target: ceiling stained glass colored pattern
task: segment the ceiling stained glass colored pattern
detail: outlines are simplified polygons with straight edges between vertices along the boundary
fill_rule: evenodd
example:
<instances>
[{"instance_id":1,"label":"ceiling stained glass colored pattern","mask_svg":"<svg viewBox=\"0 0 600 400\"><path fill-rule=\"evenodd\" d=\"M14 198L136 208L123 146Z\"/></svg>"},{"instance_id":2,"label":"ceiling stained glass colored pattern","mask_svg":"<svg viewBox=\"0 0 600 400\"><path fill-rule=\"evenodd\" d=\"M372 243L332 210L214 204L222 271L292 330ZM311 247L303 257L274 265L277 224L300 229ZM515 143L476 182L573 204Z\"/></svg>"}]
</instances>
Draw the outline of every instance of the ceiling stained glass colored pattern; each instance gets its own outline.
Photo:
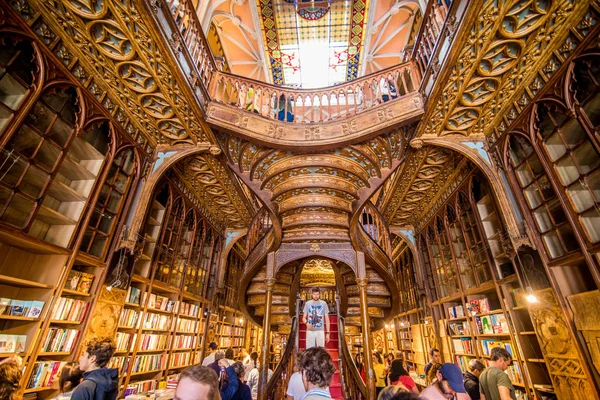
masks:
<instances>
[{"instance_id":1,"label":"ceiling stained glass colored pattern","mask_svg":"<svg viewBox=\"0 0 600 400\"><path fill-rule=\"evenodd\" d=\"M287 0L258 0L258 7L262 22L265 46L274 84L311 88L329 86L358 77L360 55L362 50L368 0L335 0L325 1Z\"/></svg>"}]
</instances>

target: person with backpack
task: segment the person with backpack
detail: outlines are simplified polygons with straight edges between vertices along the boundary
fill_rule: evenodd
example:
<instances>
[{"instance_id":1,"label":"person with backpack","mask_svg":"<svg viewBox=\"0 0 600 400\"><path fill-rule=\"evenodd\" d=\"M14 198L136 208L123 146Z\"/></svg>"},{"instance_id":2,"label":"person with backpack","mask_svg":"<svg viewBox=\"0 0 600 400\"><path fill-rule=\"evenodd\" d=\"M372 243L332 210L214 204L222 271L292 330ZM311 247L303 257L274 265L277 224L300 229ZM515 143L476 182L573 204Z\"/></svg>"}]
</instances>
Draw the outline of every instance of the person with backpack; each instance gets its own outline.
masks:
<instances>
[{"instance_id":1,"label":"person with backpack","mask_svg":"<svg viewBox=\"0 0 600 400\"><path fill-rule=\"evenodd\" d=\"M87 343L84 351L79 360L79 368L83 373L83 380L75 389L71 397L72 400L116 400L118 393L118 369L114 368L105 368L115 351L115 346L113 341L107 337L103 339L94 339Z\"/></svg>"}]
</instances>

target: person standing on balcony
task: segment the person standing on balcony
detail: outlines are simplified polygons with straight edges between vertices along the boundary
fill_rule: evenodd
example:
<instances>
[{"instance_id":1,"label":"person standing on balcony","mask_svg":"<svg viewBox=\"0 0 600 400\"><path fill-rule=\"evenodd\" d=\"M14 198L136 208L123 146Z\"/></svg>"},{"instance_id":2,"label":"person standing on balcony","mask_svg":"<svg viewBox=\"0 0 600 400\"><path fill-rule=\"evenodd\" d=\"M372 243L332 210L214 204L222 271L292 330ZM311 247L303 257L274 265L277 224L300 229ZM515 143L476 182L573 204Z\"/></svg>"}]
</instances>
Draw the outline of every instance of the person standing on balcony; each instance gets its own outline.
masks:
<instances>
[{"instance_id":1,"label":"person standing on balcony","mask_svg":"<svg viewBox=\"0 0 600 400\"><path fill-rule=\"evenodd\" d=\"M383 77L380 80L379 85L380 97L383 102L386 102L390 100L389 84L387 78Z\"/></svg>"},{"instance_id":2,"label":"person standing on balcony","mask_svg":"<svg viewBox=\"0 0 600 400\"><path fill-rule=\"evenodd\" d=\"M312 300L306 301L303 311L303 323L307 325L306 338L306 349L313 347L325 347L325 344L329 342L330 338L330 330L329 309L325 301L320 300L320 290L317 286L312 289Z\"/></svg>"}]
</instances>

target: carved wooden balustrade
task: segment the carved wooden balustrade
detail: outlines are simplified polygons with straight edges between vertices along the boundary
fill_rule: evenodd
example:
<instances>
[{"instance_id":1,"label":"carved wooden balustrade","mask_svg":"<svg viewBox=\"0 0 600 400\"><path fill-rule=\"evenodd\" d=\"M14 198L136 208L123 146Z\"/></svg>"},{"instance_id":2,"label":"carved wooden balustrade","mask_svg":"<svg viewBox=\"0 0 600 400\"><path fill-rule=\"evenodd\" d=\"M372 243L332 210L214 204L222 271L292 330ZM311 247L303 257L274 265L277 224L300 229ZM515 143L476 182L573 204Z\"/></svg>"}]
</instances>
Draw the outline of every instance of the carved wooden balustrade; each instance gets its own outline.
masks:
<instances>
[{"instance_id":1,"label":"carved wooden balustrade","mask_svg":"<svg viewBox=\"0 0 600 400\"><path fill-rule=\"evenodd\" d=\"M273 85L221 72L215 73L209 89L211 100L245 109L274 120L298 123L309 123L333 121L338 119L355 115L384 103L398 99L408 94L416 92L420 82L413 62L408 62L337 86L318 89L291 89ZM383 90L392 91L391 95L384 95Z\"/></svg>"},{"instance_id":2,"label":"carved wooden balustrade","mask_svg":"<svg viewBox=\"0 0 600 400\"><path fill-rule=\"evenodd\" d=\"M170 11L184 42L197 70L198 76L202 82L210 82L214 73L218 68L214 60L207 41L205 37L194 7L191 0L158 0L164 2Z\"/></svg>"},{"instance_id":3,"label":"carved wooden balustrade","mask_svg":"<svg viewBox=\"0 0 600 400\"><path fill-rule=\"evenodd\" d=\"M292 319L292 326L290 334L288 338L286 348L282 356L280 361L268 382L266 392L266 398L269 400L278 400L286 398L286 392L290 377L293 373L293 369L297 352L298 335L299 325L300 299L296 299L296 314Z\"/></svg>"},{"instance_id":4,"label":"carved wooden balustrade","mask_svg":"<svg viewBox=\"0 0 600 400\"><path fill-rule=\"evenodd\" d=\"M432 59L435 47L441 34L444 23L448 15L449 9L452 3L452 0L430 0L425 11L421 25L415 41L415 46L413 52L413 58L422 77Z\"/></svg>"},{"instance_id":5,"label":"carved wooden balustrade","mask_svg":"<svg viewBox=\"0 0 600 400\"><path fill-rule=\"evenodd\" d=\"M345 334L345 319L338 313L338 350L340 359L339 366L339 372L345 396L346 399L361 400L367 398L367 391L366 386L362 379L359 371L348 349ZM339 297L337 301L339 311Z\"/></svg>"},{"instance_id":6,"label":"carved wooden balustrade","mask_svg":"<svg viewBox=\"0 0 600 400\"><path fill-rule=\"evenodd\" d=\"M247 235L246 240L246 248L250 254L252 251L261 240L269 231L273 225L270 214L265 207L260 209L251 222Z\"/></svg>"},{"instance_id":7,"label":"carved wooden balustrade","mask_svg":"<svg viewBox=\"0 0 600 400\"><path fill-rule=\"evenodd\" d=\"M369 201L365 205L362 211L362 214L360 218L360 223L363 229L369 236L385 253L388 257L392 258L392 252L390 234L386 223L383 216L379 212L375 206Z\"/></svg>"}]
</instances>

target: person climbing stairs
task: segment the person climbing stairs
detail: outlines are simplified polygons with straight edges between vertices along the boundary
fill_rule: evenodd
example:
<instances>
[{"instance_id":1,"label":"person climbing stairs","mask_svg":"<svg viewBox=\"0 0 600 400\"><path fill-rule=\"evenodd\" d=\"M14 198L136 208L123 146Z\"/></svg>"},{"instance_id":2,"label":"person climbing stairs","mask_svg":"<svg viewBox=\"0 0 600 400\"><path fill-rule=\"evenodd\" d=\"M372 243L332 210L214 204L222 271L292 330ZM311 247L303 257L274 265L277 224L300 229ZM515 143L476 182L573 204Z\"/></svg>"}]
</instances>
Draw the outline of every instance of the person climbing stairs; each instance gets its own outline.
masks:
<instances>
[{"instance_id":1,"label":"person climbing stairs","mask_svg":"<svg viewBox=\"0 0 600 400\"><path fill-rule=\"evenodd\" d=\"M331 395L333 399L343 400L343 392L339 372L339 357L338 334L338 320L336 315L329 315L330 325L330 341L324 346L332 358L336 371L333 376L329 389ZM306 324L300 322L299 331L299 338L298 350L302 351L306 349Z\"/></svg>"}]
</instances>

